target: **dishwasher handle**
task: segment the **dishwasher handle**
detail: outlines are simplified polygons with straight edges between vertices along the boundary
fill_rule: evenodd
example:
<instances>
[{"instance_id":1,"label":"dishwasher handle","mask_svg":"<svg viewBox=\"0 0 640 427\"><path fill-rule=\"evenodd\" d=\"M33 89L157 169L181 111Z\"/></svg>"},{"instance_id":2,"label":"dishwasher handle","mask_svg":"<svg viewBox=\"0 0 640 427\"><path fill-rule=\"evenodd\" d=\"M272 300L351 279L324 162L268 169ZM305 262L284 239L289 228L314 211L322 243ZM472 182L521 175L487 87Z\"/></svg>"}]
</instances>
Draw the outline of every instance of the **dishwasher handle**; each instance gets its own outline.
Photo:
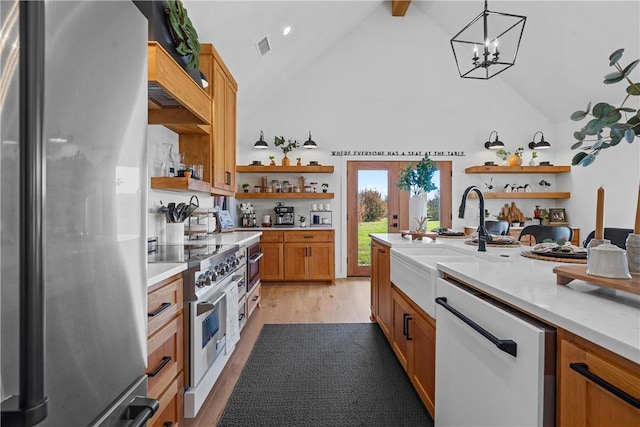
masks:
<instances>
[{"instance_id":1,"label":"dishwasher handle","mask_svg":"<svg viewBox=\"0 0 640 427\"><path fill-rule=\"evenodd\" d=\"M447 297L438 297L434 301L443 307L490 341L499 349L517 358L517 343L512 340L502 340L497 338L489 332L457 310L447 303Z\"/></svg>"},{"instance_id":2,"label":"dishwasher handle","mask_svg":"<svg viewBox=\"0 0 640 427\"><path fill-rule=\"evenodd\" d=\"M636 398L615 386L597 375L589 371L589 366L585 363L570 363L569 366L572 369L593 382L627 403L636 408L640 408L640 399Z\"/></svg>"}]
</instances>

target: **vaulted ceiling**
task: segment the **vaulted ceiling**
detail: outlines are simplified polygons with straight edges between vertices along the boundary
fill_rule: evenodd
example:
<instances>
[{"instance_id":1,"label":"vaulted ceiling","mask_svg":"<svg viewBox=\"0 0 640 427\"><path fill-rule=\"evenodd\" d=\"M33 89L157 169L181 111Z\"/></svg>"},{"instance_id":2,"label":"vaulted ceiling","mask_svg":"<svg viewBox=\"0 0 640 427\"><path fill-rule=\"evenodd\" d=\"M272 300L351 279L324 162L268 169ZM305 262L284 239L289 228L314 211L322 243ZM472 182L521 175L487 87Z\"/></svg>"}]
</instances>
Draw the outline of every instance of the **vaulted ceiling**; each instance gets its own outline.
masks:
<instances>
[{"instance_id":1,"label":"vaulted ceiling","mask_svg":"<svg viewBox=\"0 0 640 427\"><path fill-rule=\"evenodd\" d=\"M451 37L482 11L484 1L370 0L348 1L335 0L313 1L309 0L289 1L213 1L183 0L201 41L214 43L238 82L242 99L249 103L272 96L292 78L314 64L317 58L337 44L377 8L387 8L389 20L402 20L411 17L428 17ZM567 104L577 108L588 99L596 99L607 92L601 83L603 75L610 71L606 56L618 48L626 48L625 63L640 57L640 4L638 0L616 1L530 1L524 0L502 1L489 1L489 10L525 15L527 19L519 55L515 66L494 78L501 79L556 124L566 121ZM267 35L272 50L261 58L256 43ZM292 26L291 34L286 37L281 34L286 25ZM437 60L454 62L452 55Z\"/></svg>"}]
</instances>

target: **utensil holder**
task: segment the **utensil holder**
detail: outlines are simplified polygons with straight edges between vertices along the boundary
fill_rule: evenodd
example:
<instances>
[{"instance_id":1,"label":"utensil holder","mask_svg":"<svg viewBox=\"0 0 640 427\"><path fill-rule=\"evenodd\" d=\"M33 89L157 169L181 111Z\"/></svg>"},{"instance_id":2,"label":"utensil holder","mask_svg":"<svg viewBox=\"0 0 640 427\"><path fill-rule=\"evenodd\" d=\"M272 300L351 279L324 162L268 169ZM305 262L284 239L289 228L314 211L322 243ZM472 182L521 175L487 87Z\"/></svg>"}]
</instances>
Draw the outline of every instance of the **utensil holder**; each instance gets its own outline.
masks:
<instances>
[{"instance_id":1,"label":"utensil holder","mask_svg":"<svg viewBox=\"0 0 640 427\"><path fill-rule=\"evenodd\" d=\"M166 223L166 244L184 244L184 223Z\"/></svg>"}]
</instances>

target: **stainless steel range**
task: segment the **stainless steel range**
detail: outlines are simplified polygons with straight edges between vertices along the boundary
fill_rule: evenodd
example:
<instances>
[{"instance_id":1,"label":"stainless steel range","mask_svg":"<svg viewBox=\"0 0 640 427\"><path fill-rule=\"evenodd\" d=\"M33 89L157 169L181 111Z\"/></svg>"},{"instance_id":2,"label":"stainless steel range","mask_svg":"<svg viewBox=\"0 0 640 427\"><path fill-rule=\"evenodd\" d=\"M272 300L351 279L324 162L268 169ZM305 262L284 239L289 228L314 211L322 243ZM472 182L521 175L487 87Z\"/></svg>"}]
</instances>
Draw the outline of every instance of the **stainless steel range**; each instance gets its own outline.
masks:
<instances>
[{"instance_id":1,"label":"stainless steel range","mask_svg":"<svg viewBox=\"0 0 640 427\"><path fill-rule=\"evenodd\" d=\"M245 253L240 251L239 245L216 245L197 242L199 244L171 245L162 245L157 247L157 251L148 255L148 262L186 262L189 268L183 272L183 292L185 304L185 357L189 362L187 372L184 408L186 418L195 417L198 411L215 382L240 336L238 321L238 290L245 289Z\"/></svg>"}]
</instances>

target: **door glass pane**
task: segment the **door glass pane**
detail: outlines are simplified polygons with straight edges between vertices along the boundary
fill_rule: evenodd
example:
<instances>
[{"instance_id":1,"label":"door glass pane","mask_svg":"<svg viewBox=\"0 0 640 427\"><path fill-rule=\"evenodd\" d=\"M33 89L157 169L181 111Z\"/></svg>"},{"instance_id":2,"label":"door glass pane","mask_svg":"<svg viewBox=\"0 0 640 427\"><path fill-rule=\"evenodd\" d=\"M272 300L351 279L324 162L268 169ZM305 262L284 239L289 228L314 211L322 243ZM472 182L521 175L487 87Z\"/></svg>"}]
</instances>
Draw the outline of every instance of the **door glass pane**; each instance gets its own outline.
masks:
<instances>
[{"instance_id":1,"label":"door glass pane","mask_svg":"<svg viewBox=\"0 0 640 427\"><path fill-rule=\"evenodd\" d=\"M388 229L388 172L385 170L358 170L358 235L357 239L358 249L358 266L370 266L370 233L387 233Z\"/></svg>"},{"instance_id":2,"label":"door glass pane","mask_svg":"<svg viewBox=\"0 0 640 427\"><path fill-rule=\"evenodd\" d=\"M436 171L433 175L431 180L433 184L437 186L436 190L428 192L427 195L426 209L427 215L427 225L426 230L429 231L436 229L440 227L440 191L441 187L440 182L440 171Z\"/></svg>"}]
</instances>

